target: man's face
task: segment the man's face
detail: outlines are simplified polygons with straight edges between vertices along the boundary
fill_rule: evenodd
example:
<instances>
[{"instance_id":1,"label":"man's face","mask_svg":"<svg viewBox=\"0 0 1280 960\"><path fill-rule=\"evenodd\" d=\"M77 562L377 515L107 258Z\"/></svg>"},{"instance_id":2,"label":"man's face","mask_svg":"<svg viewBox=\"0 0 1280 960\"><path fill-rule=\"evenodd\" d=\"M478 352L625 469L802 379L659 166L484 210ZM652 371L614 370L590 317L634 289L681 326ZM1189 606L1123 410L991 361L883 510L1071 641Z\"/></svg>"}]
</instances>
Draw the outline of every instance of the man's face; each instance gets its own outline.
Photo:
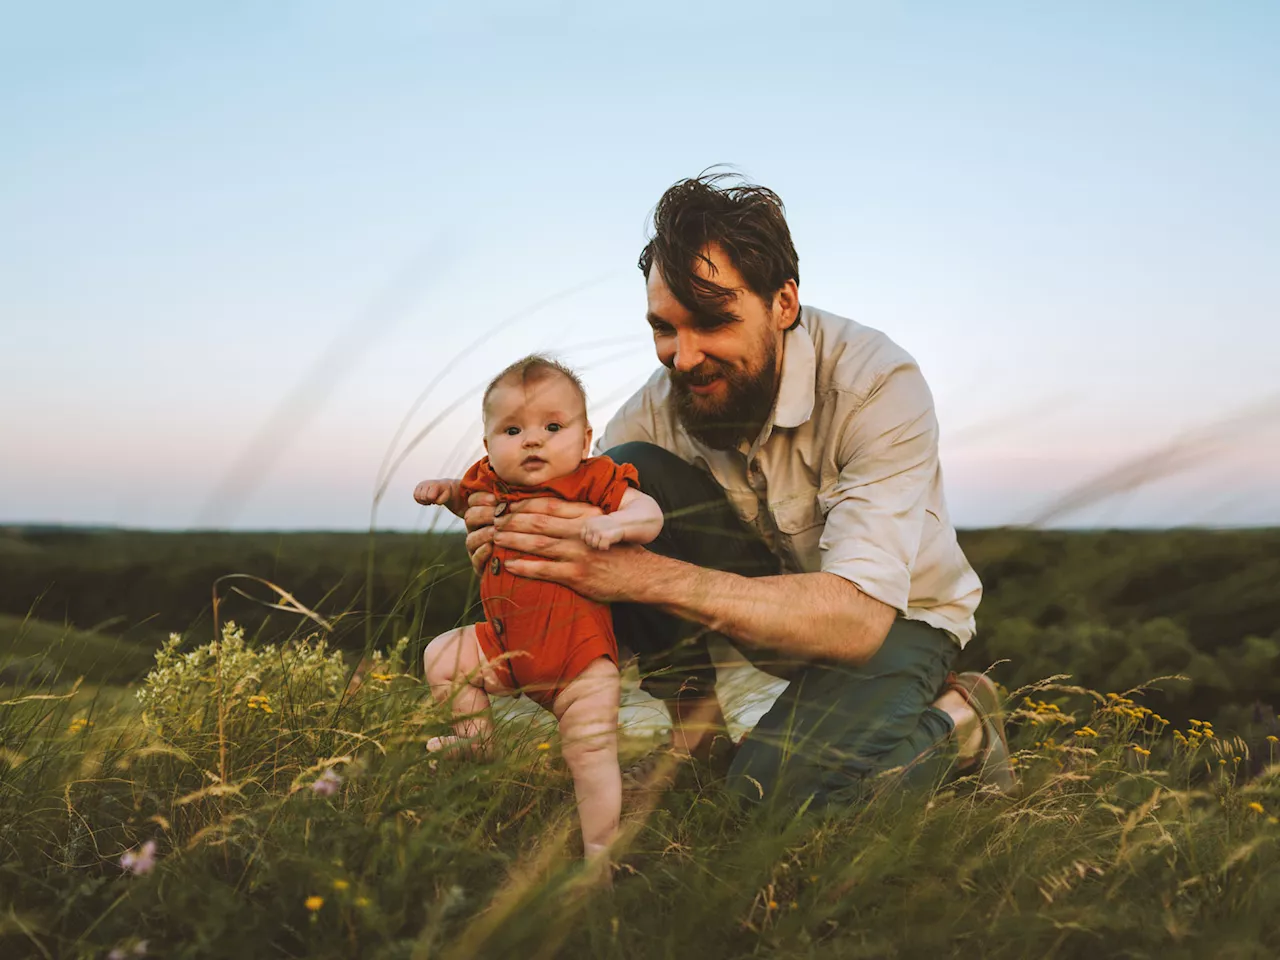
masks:
<instances>
[{"instance_id":1,"label":"man's face","mask_svg":"<svg viewBox=\"0 0 1280 960\"><path fill-rule=\"evenodd\" d=\"M562 375L548 374L523 384L517 381L500 383L489 395L485 413L485 447L495 474L508 483L523 486L536 486L572 473L589 454L592 432L587 420L583 399L572 383Z\"/></svg>"},{"instance_id":2,"label":"man's face","mask_svg":"<svg viewBox=\"0 0 1280 960\"><path fill-rule=\"evenodd\" d=\"M796 287L792 280L768 303L749 290L741 275L717 244L706 249L711 267L699 259L695 272L734 293L732 298L714 313L692 313L676 299L655 262L647 280L648 320L652 328L658 360L669 369L677 416L692 436L714 449L734 449L741 441L754 439L771 412L778 388L783 333L794 321L799 309Z\"/></svg>"}]
</instances>

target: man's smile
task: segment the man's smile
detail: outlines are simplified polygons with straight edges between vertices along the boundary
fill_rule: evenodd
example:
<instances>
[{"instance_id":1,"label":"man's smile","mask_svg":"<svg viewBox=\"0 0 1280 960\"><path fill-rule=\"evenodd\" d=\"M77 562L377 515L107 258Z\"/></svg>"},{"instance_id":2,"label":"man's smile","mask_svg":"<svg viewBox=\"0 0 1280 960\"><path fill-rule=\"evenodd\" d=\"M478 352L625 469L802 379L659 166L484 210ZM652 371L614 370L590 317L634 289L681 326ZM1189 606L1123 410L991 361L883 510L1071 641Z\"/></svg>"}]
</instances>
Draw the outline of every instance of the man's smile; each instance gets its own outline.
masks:
<instances>
[{"instance_id":1,"label":"man's smile","mask_svg":"<svg viewBox=\"0 0 1280 960\"><path fill-rule=\"evenodd\" d=\"M696 395L703 396L716 392L724 379L717 374L709 378L697 381L689 381L686 385L688 390Z\"/></svg>"}]
</instances>

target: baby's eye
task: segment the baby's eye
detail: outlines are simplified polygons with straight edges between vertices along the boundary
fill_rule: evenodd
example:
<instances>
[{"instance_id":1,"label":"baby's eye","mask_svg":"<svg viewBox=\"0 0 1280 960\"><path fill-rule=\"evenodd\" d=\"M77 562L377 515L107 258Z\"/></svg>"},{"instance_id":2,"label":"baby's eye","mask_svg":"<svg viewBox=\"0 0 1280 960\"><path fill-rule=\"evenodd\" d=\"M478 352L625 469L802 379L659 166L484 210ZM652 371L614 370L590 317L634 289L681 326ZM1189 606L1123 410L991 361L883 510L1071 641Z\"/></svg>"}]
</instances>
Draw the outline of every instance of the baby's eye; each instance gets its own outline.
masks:
<instances>
[{"instance_id":1,"label":"baby's eye","mask_svg":"<svg viewBox=\"0 0 1280 960\"><path fill-rule=\"evenodd\" d=\"M510 436L514 436L520 434L520 428L514 425L507 427L504 431L506 435Z\"/></svg>"},{"instance_id":2,"label":"baby's eye","mask_svg":"<svg viewBox=\"0 0 1280 960\"><path fill-rule=\"evenodd\" d=\"M562 427L561 423L556 422L552 422L547 425L547 430L550 432L558 432Z\"/></svg>"}]
</instances>

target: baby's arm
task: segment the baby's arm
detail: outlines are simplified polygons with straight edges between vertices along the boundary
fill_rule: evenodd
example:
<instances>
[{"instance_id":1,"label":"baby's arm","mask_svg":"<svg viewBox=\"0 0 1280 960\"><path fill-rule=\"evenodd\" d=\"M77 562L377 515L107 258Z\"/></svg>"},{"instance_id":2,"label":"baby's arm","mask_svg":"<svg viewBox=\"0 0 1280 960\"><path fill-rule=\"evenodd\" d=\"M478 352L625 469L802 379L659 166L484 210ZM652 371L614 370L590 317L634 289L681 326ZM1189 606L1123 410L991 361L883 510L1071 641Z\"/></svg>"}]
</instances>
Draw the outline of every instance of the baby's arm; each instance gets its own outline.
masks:
<instances>
[{"instance_id":1,"label":"baby's arm","mask_svg":"<svg viewBox=\"0 0 1280 960\"><path fill-rule=\"evenodd\" d=\"M461 481L457 479L426 480L415 486L414 499L422 505L443 505L458 517L463 517L468 505L460 497Z\"/></svg>"},{"instance_id":2,"label":"baby's arm","mask_svg":"<svg viewBox=\"0 0 1280 960\"><path fill-rule=\"evenodd\" d=\"M656 538L663 528L663 512L658 503L651 497L634 488L628 488L623 496L618 509L614 513L587 518L582 529L582 539L591 547L603 550L618 542L645 544Z\"/></svg>"}]
</instances>

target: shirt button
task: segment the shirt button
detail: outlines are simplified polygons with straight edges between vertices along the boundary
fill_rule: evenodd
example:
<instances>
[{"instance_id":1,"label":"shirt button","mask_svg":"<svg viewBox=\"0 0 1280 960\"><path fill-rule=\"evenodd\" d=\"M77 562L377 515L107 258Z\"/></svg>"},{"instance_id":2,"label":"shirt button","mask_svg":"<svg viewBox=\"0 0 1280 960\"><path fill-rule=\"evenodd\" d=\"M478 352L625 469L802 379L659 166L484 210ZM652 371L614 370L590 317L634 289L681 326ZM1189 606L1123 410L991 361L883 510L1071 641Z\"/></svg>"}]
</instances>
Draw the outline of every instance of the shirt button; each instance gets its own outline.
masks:
<instances>
[{"instance_id":1,"label":"shirt button","mask_svg":"<svg viewBox=\"0 0 1280 960\"><path fill-rule=\"evenodd\" d=\"M501 637L504 633L504 626L501 618L494 618L492 621L492 628L497 636Z\"/></svg>"},{"instance_id":2,"label":"shirt button","mask_svg":"<svg viewBox=\"0 0 1280 960\"><path fill-rule=\"evenodd\" d=\"M502 567L500 559L496 556L491 559L490 568L492 575L496 576L500 574Z\"/></svg>"},{"instance_id":3,"label":"shirt button","mask_svg":"<svg viewBox=\"0 0 1280 960\"><path fill-rule=\"evenodd\" d=\"M501 501L495 505L494 512L494 516L497 517L501 516L506 512L507 506L507 501Z\"/></svg>"}]
</instances>

